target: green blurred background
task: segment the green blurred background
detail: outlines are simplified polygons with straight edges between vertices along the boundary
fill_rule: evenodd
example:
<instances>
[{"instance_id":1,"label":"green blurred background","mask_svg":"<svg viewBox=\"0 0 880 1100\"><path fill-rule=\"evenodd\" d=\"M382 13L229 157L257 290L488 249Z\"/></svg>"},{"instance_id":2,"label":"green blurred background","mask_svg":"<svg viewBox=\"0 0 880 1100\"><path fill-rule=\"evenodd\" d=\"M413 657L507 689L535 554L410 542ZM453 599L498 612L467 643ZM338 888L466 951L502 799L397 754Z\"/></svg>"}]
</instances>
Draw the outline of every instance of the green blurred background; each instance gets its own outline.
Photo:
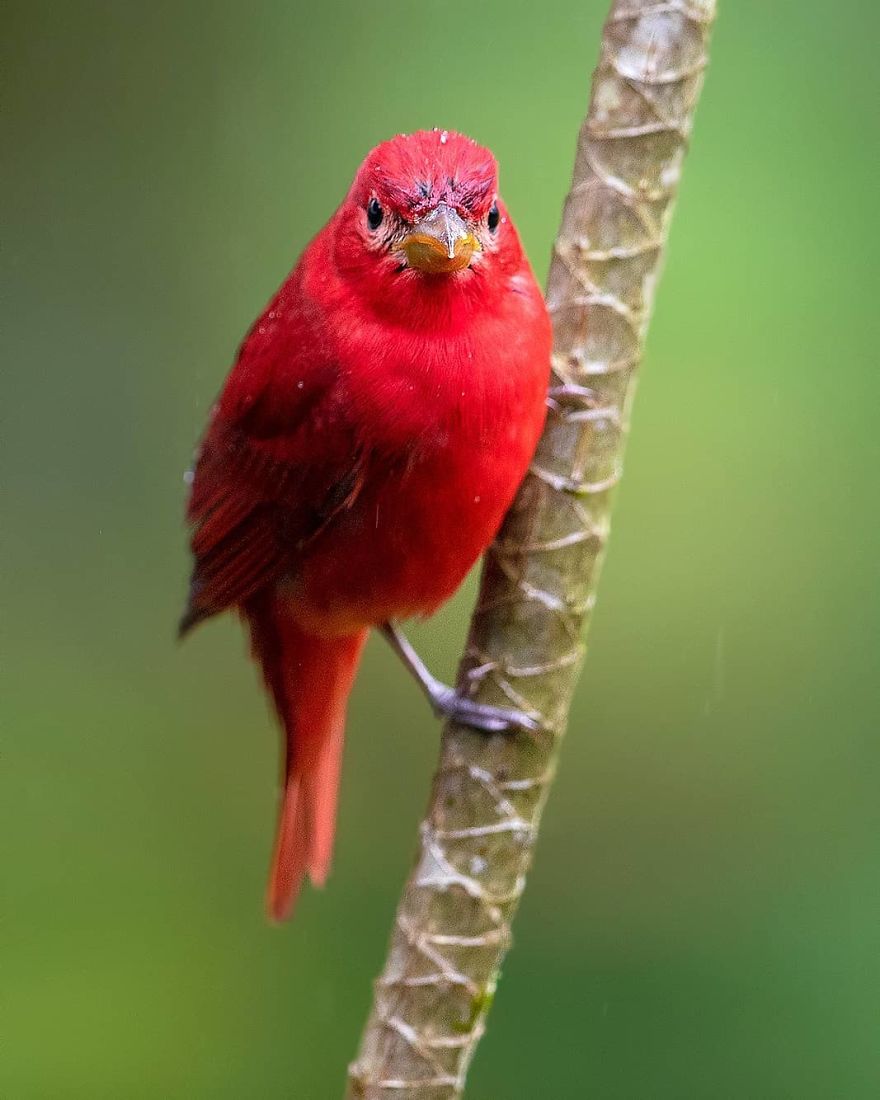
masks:
<instances>
[{"instance_id":1,"label":"green blurred background","mask_svg":"<svg viewBox=\"0 0 880 1100\"><path fill-rule=\"evenodd\" d=\"M235 622L213 623L182 649L172 639L186 581L182 470L240 337L344 192L364 152L393 132L434 125L462 129L496 149L506 195L543 279L597 50L605 2L442 4L57 3L6 4L4 476L3 615L5 1050L0 1092L11 1100L337 1097L356 1044L428 788L439 729L388 652L372 642L352 702L336 865L328 890L307 893L291 927L268 928L261 907L275 805L277 738ZM468 1094L474 1100L599 1097L603 1100L861 1100L880 1095L880 814L878 810L878 374L876 366L876 5L848 2L732 0L723 6L654 320L588 662L515 939ZM415 637L434 667L449 674L461 645L473 587Z\"/></svg>"}]
</instances>

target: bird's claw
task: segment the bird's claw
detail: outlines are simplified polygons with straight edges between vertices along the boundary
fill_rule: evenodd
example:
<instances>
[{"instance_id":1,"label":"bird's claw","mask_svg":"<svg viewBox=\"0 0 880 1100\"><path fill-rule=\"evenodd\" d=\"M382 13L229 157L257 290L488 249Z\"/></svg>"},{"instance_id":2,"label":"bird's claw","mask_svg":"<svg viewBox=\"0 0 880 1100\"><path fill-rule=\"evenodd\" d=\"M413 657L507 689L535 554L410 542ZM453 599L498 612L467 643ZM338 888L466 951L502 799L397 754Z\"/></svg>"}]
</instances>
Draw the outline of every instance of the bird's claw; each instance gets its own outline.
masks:
<instances>
[{"instance_id":1,"label":"bird's claw","mask_svg":"<svg viewBox=\"0 0 880 1100\"><path fill-rule=\"evenodd\" d=\"M537 721L525 712L517 709L494 706L478 702L460 694L455 688L437 683L430 692L432 706L438 716L449 718L458 723L485 732L515 733L520 732L534 733L539 727Z\"/></svg>"},{"instance_id":2,"label":"bird's claw","mask_svg":"<svg viewBox=\"0 0 880 1100\"><path fill-rule=\"evenodd\" d=\"M400 629L395 623L389 621L381 626L382 633L420 686L438 717L447 717L463 725L489 733L513 733L520 732L533 733L539 730L540 724L533 716L519 709L494 706L478 702L463 695L453 687L445 684L433 676Z\"/></svg>"}]
</instances>

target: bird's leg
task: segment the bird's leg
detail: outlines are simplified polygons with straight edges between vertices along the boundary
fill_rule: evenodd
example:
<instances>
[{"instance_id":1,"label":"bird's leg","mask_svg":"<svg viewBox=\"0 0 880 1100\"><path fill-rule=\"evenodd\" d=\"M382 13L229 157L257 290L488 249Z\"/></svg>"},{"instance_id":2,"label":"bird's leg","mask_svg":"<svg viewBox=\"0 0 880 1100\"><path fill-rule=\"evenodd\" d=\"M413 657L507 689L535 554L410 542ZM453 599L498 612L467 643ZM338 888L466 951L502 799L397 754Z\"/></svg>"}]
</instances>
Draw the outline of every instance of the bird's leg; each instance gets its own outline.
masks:
<instances>
[{"instance_id":1,"label":"bird's leg","mask_svg":"<svg viewBox=\"0 0 880 1100\"><path fill-rule=\"evenodd\" d=\"M448 717L459 723L486 732L534 732L539 725L532 717L520 710L483 704L461 695L456 689L437 680L430 672L400 628L394 622L385 622L380 628L381 632L406 667L419 684L436 714Z\"/></svg>"}]
</instances>

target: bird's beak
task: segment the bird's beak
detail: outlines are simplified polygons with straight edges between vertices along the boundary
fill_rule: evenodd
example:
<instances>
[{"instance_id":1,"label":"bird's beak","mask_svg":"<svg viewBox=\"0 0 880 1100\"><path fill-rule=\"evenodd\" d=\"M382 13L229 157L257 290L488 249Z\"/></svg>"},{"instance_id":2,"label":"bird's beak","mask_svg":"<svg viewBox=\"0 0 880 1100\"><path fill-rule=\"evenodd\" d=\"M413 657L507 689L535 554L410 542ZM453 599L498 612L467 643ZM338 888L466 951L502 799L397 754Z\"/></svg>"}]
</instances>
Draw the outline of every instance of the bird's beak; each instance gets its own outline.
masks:
<instances>
[{"instance_id":1,"label":"bird's beak","mask_svg":"<svg viewBox=\"0 0 880 1100\"><path fill-rule=\"evenodd\" d=\"M455 210L442 202L415 224L412 230L395 248L405 253L408 266L429 274L448 274L462 270L470 264L473 254L481 249L480 243Z\"/></svg>"}]
</instances>

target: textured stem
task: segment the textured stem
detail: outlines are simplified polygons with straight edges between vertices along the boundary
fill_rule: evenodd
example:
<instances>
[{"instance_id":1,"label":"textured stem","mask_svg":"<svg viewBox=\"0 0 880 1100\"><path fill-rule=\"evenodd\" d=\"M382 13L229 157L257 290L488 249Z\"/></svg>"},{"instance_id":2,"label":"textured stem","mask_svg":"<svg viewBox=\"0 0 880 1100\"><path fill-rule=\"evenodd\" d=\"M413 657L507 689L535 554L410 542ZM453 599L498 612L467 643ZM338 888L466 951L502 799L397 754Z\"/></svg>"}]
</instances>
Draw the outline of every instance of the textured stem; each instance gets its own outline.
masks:
<instances>
[{"instance_id":1,"label":"textured stem","mask_svg":"<svg viewBox=\"0 0 880 1100\"><path fill-rule=\"evenodd\" d=\"M573 178L554 251L547 291L555 338L548 422L529 474L487 558L458 685L483 702L520 707L541 721L539 735L488 736L448 723L415 864L399 904L387 962L379 980L358 1058L349 1071L347 1100L451 1100L462 1095L467 1068L481 1036L533 849L584 651L582 638L592 609L608 531L612 488L618 483L634 387L674 196L703 75L716 0L614 0L604 30L588 115L580 133Z\"/></svg>"}]
</instances>

